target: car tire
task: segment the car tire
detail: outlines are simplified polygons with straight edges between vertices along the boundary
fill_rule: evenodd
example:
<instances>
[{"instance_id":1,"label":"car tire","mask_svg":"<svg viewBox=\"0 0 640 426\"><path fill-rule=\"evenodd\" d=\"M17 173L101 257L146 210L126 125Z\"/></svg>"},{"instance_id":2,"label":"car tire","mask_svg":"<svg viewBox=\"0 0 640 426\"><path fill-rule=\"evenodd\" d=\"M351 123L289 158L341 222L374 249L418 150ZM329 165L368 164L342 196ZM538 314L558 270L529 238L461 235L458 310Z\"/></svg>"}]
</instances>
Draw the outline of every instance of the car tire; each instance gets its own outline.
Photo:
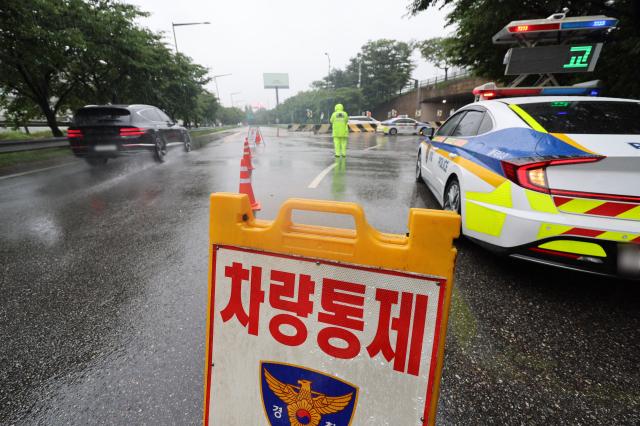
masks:
<instances>
[{"instance_id":1,"label":"car tire","mask_svg":"<svg viewBox=\"0 0 640 426\"><path fill-rule=\"evenodd\" d=\"M421 172L421 151L419 151L418 154L416 164L416 169L415 178L417 183L422 184L424 183Z\"/></svg>"},{"instance_id":2,"label":"car tire","mask_svg":"<svg viewBox=\"0 0 640 426\"><path fill-rule=\"evenodd\" d=\"M185 137L184 148L185 152L191 152L192 150L192 143L190 135L188 132L185 132Z\"/></svg>"},{"instance_id":3,"label":"car tire","mask_svg":"<svg viewBox=\"0 0 640 426\"><path fill-rule=\"evenodd\" d=\"M396 130L398 129L392 128L390 129L389 130L389 135L396 135L398 131Z\"/></svg>"},{"instance_id":4,"label":"car tire","mask_svg":"<svg viewBox=\"0 0 640 426\"><path fill-rule=\"evenodd\" d=\"M154 157L157 162L162 163L165 161L165 157L167 152L166 147L162 141L162 140L159 135L156 134L154 140Z\"/></svg>"},{"instance_id":5,"label":"car tire","mask_svg":"<svg viewBox=\"0 0 640 426\"><path fill-rule=\"evenodd\" d=\"M454 211L459 214L461 214L461 196L460 185L456 177L452 177L448 182L445 188L443 199L443 209L445 210Z\"/></svg>"},{"instance_id":6,"label":"car tire","mask_svg":"<svg viewBox=\"0 0 640 426\"><path fill-rule=\"evenodd\" d=\"M93 167L97 167L102 166L106 164L108 160L108 158L104 157L86 157L85 160L89 165Z\"/></svg>"}]
</instances>

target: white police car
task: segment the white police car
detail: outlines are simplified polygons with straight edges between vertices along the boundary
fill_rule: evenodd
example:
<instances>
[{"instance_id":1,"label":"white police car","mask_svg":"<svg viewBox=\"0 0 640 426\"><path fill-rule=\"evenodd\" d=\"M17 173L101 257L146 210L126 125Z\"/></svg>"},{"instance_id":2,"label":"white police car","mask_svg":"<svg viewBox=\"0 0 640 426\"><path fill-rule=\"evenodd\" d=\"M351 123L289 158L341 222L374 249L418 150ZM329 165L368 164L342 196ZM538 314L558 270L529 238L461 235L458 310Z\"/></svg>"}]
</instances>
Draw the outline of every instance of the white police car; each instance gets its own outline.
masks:
<instances>
[{"instance_id":1,"label":"white police car","mask_svg":"<svg viewBox=\"0 0 640 426\"><path fill-rule=\"evenodd\" d=\"M413 134L430 135L432 131L431 126L427 123L422 122L406 117L399 117L384 121L376 128L376 132L378 132L390 135L403 134Z\"/></svg>"},{"instance_id":2,"label":"white police car","mask_svg":"<svg viewBox=\"0 0 640 426\"><path fill-rule=\"evenodd\" d=\"M593 89L569 87L495 89L490 86L473 91L483 100L461 108L440 127L432 138L421 143L417 157L416 180L425 182L443 207L461 213L463 234L489 248L521 259L595 273L640 278L640 100L570 95L597 94Z\"/></svg>"}]
</instances>

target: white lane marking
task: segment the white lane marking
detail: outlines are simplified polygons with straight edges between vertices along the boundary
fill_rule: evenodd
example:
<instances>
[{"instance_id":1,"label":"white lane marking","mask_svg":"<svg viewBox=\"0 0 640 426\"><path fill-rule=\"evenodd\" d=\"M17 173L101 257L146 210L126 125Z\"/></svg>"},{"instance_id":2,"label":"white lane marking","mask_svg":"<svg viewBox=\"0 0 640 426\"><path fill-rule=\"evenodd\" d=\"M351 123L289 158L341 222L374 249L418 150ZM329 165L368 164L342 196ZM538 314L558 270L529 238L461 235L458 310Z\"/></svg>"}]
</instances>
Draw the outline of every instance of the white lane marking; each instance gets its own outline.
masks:
<instances>
[{"instance_id":1,"label":"white lane marking","mask_svg":"<svg viewBox=\"0 0 640 426\"><path fill-rule=\"evenodd\" d=\"M318 174L308 186L309 189L313 189L317 188L320 183L332 169L336 167L337 163L334 162L334 163L326 168Z\"/></svg>"},{"instance_id":2,"label":"white lane marking","mask_svg":"<svg viewBox=\"0 0 640 426\"><path fill-rule=\"evenodd\" d=\"M68 162L59 165L47 167L19 173L7 175L5 176L0 176L0 180L1 180L22 176L27 175L44 171L50 170L67 166L76 163L74 162Z\"/></svg>"},{"instance_id":3,"label":"white lane marking","mask_svg":"<svg viewBox=\"0 0 640 426\"><path fill-rule=\"evenodd\" d=\"M383 146L382 144L378 145L375 145L364 149L364 151L366 151L376 149Z\"/></svg>"}]
</instances>

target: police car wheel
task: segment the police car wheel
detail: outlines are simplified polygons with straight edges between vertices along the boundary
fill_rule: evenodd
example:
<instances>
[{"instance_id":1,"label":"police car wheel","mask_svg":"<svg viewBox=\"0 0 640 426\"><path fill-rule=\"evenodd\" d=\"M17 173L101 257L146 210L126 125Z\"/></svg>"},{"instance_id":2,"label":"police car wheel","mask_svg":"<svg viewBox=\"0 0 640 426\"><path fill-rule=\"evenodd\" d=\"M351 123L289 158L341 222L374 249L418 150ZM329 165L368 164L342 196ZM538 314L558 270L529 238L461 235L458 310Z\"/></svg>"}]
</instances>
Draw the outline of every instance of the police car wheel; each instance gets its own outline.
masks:
<instances>
[{"instance_id":1,"label":"police car wheel","mask_svg":"<svg viewBox=\"0 0 640 426\"><path fill-rule=\"evenodd\" d=\"M393 128L392 127L389 131L389 134L392 135L396 135L397 133L397 129Z\"/></svg>"},{"instance_id":2,"label":"police car wheel","mask_svg":"<svg viewBox=\"0 0 640 426\"><path fill-rule=\"evenodd\" d=\"M443 210L456 211L459 215L461 211L460 200L460 195L461 197L459 182L454 176L448 183L446 187L444 192L443 203Z\"/></svg>"},{"instance_id":3,"label":"police car wheel","mask_svg":"<svg viewBox=\"0 0 640 426\"><path fill-rule=\"evenodd\" d=\"M417 157L416 166L415 178L417 183L423 183L421 172L421 152L419 152Z\"/></svg>"}]
</instances>

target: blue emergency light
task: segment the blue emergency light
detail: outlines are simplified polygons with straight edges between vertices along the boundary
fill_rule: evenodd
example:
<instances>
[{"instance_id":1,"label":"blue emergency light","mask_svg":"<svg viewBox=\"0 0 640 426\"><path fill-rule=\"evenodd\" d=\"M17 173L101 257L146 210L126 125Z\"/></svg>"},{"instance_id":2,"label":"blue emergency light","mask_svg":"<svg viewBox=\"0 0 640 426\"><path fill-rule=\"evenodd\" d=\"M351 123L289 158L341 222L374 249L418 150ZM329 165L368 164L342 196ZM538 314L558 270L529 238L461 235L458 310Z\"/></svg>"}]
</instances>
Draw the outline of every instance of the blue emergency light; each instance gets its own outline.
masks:
<instances>
[{"instance_id":1,"label":"blue emergency light","mask_svg":"<svg viewBox=\"0 0 640 426\"><path fill-rule=\"evenodd\" d=\"M618 24L616 19L597 19L599 20L579 21L565 22L561 23L561 30L583 29L592 28L609 28L614 27Z\"/></svg>"}]
</instances>

